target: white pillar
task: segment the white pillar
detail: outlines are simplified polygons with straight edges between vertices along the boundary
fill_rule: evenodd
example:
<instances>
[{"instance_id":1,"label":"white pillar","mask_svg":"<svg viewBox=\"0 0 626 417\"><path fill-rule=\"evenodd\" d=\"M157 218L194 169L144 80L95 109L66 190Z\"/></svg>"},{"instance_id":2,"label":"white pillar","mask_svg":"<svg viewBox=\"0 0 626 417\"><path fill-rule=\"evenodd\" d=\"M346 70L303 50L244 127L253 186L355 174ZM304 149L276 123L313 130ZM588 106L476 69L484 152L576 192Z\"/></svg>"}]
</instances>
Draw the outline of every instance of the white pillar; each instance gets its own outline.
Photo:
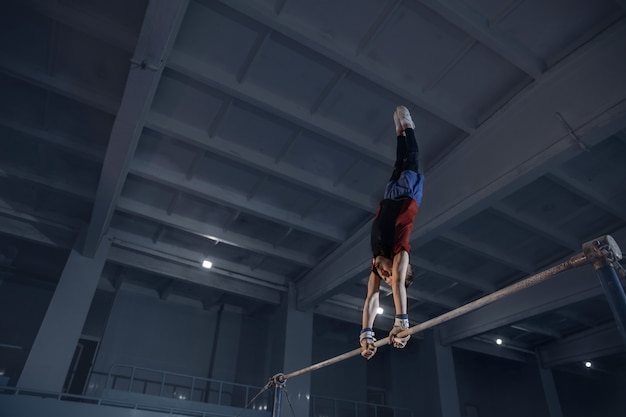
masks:
<instances>
[{"instance_id":1,"label":"white pillar","mask_svg":"<svg viewBox=\"0 0 626 417\"><path fill-rule=\"evenodd\" d=\"M17 384L21 388L27 388L53 392L61 392L94 295L98 284L111 242L110 238L104 237L101 242L93 258L84 257L75 248L71 251L38 333L32 347Z\"/></svg>"}]
</instances>

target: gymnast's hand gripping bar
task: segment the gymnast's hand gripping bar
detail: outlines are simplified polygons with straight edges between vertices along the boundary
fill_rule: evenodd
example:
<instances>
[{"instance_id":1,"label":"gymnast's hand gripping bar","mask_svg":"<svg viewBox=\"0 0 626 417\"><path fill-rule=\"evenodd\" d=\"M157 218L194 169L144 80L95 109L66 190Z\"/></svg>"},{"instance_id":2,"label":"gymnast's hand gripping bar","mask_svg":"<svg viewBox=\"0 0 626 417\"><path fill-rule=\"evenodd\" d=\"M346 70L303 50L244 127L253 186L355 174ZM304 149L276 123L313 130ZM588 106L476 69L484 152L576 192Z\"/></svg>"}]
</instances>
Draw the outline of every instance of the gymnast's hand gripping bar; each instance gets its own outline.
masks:
<instances>
[{"instance_id":1,"label":"gymnast's hand gripping bar","mask_svg":"<svg viewBox=\"0 0 626 417\"><path fill-rule=\"evenodd\" d=\"M610 267L615 275L614 265L623 272L623 268L617 263L622 257L621 251L612 236L606 235L583 244L583 251L568 260L476 300L436 317L416 325L398 334L398 337L402 337L420 332L477 309L509 295L537 284L564 271L592 262L598 274L606 291L606 286L600 272L600 268ZM287 379L322 368L360 354L361 347L310 366L287 374L278 374L273 377L274 383L282 385ZM613 293L621 291L621 297L607 294L608 299L622 333L626 340L626 312L626 300L623 289L617 279L617 285L612 280L613 284L611 288ZM387 344L390 340L386 337L373 343L377 348ZM615 291L616 286L620 288Z\"/></svg>"}]
</instances>

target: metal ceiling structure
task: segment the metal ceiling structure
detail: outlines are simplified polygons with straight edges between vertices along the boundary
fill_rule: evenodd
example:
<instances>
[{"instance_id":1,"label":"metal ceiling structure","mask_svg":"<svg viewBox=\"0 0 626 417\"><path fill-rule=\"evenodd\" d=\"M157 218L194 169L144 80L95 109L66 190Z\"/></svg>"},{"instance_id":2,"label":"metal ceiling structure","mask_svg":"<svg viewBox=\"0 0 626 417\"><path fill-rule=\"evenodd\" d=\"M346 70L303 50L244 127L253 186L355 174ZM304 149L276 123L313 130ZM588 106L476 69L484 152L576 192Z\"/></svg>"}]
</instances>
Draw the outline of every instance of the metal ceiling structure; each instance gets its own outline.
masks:
<instances>
[{"instance_id":1,"label":"metal ceiling structure","mask_svg":"<svg viewBox=\"0 0 626 417\"><path fill-rule=\"evenodd\" d=\"M423 200L412 237L411 261L418 274L408 292L411 322L429 319L513 283L580 251L583 242L608 233L626 247L626 7L623 1L603 0L416 1L194 0L160 1L28 0L5 3L0 28L0 262L3 279L22 279L29 285L55 286L70 249L83 236L82 254L92 255L105 235L114 239L99 288L113 292L123 281L154 290L165 300L175 294L210 307L224 303L240 305L251 315L275 307L291 286L297 290L297 308L359 324L369 263L369 227L393 163L395 138L392 115L396 105L407 105L415 121L426 180ZM570 271L538 287L440 326L443 343L518 360L538 351L544 365L577 367L582 359L597 358L600 368L626 372L626 353L592 267ZM393 316L383 313L376 325L387 329ZM208 258L215 266L208 271L200 266ZM493 344L495 336L505 339L505 348ZM381 302L391 312L391 296Z\"/></svg>"}]
</instances>

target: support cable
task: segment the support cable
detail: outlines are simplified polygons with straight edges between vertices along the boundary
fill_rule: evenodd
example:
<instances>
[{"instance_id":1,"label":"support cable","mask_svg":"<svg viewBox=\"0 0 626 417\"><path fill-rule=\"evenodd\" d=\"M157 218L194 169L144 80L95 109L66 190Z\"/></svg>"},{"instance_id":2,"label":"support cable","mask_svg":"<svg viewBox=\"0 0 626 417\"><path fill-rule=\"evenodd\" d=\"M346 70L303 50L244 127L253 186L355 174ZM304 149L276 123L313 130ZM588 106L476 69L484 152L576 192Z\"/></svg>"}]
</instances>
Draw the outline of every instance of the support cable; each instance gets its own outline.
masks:
<instances>
[{"instance_id":1,"label":"support cable","mask_svg":"<svg viewBox=\"0 0 626 417\"><path fill-rule=\"evenodd\" d=\"M236 416L236 417L240 417L243 412L247 410L250 406L252 404L253 404L256 399L271 387L274 385L274 378L270 378L270 379L265 385L246 405Z\"/></svg>"},{"instance_id":2,"label":"support cable","mask_svg":"<svg viewBox=\"0 0 626 417\"><path fill-rule=\"evenodd\" d=\"M286 386L283 386L284 393L292 413L292 416L295 417L295 412L289 397L288 392L286 388Z\"/></svg>"}]
</instances>

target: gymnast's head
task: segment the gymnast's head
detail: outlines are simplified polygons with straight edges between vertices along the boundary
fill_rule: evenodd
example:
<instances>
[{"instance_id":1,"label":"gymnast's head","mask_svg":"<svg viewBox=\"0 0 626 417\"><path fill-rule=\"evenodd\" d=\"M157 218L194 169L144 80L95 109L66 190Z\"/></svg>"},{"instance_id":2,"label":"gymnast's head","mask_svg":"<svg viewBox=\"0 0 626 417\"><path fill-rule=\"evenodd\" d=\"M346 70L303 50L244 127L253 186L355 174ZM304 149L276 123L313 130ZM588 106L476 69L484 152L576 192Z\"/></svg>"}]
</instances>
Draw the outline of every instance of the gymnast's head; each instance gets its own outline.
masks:
<instances>
[{"instance_id":1,"label":"gymnast's head","mask_svg":"<svg viewBox=\"0 0 626 417\"><path fill-rule=\"evenodd\" d=\"M381 255L377 255L372 260L372 266L371 270L376 275L382 280L389 285L391 285L392 279L393 264L393 260ZM408 288L412 284L413 280L413 274L412 267L408 263L406 275L404 283L405 288Z\"/></svg>"}]
</instances>

